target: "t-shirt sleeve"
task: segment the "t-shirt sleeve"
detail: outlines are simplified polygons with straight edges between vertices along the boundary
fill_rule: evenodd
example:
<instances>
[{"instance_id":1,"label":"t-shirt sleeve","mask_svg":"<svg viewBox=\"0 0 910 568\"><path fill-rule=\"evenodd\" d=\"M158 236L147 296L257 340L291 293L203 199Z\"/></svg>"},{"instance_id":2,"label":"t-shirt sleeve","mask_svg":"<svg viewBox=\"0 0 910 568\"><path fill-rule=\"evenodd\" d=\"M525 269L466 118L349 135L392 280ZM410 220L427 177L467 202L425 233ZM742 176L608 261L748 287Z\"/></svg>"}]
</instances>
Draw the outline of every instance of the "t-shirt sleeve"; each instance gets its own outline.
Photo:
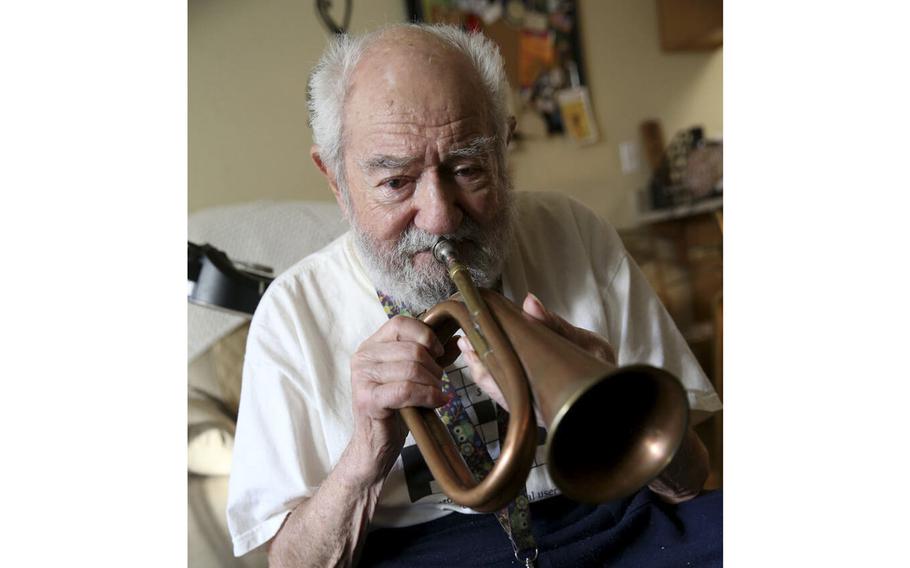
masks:
<instances>
[{"instance_id":1,"label":"t-shirt sleeve","mask_svg":"<svg viewBox=\"0 0 910 568\"><path fill-rule=\"evenodd\" d=\"M687 392L690 409L710 413L721 410L720 400L680 332L633 259L626 254L614 273L604 295L609 312L616 315L610 318L613 336L622 338L616 350L619 364L645 363L665 369L680 379ZM624 303L618 300L624 296Z\"/></svg>"},{"instance_id":2,"label":"t-shirt sleeve","mask_svg":"<svg viewBox=\"0 0 910 568\"><path fill-rule=\"evenodd\" d=\"M320 424L313 412L308 411L306 381L299 376L306 367L300 359L293 322L287 310L294 308L283 304L280 289L264 298L251 325L244 363L242 390L229 485L227 518L235 555L240 556L262 545L275 535L289 512L304 499L311 496L325 475L321 464L327 462Z\"/></svg>"},{"instance_id":3,"label":"t-shirt sleeve","mask_svg":"<svg viewBox=\"0 0 910 568\"><path fill-rule=\"evenodd\" d=\"M616 350L618 363L622 365L644 363L665 369L680 379L686 389L691 410L714 413L722 408L720 400L682 335L637 265L627 252L618 234L612 227L589 210L576 204L574 213L591 259L591 265L596 277L606 315L608 337Z\"/></svg>"}]
</instances>

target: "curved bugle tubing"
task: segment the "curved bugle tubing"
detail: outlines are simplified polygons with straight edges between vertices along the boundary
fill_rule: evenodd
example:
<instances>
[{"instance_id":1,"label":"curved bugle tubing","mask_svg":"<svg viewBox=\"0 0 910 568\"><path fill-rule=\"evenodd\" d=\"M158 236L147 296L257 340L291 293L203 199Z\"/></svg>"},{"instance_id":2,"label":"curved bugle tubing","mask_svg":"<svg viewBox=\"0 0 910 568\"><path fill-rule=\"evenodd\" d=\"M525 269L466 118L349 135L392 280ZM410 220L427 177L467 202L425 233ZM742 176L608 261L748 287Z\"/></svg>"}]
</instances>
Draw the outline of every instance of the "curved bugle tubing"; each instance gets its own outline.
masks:
<instances>
[{"instance_id":1,"label":"curved bugle tubing","mask_svg":"<svg viewBox=\"0 0 910 568\"><path fill-rule=\"evenodd\" d=\"M524 477L515 475L516 471L530 471L536 448L536 424L531 405L530 394L518 360L507 344L498 343L497 338L492 342L493 347L485 352L477 352L496 380L511 410L506 437L502 443L500 456L492 471L478 484L464 462L458 449L447 428L433 410L424 408L404 408L401 413L437 482L454 502L481 512L491 512L500 509L514 499L524 484L527 472ZM473 323L464 304L451 298L435 306L420 318L435 330L444 344L458 328L473 329ZM452 321L459 325L453 329Z\"/></svg>"},{"instance_id":2,"label":"curved bugle tubing","mask_svg":"<svg viewBox=\"0 0 910 568\"><path fill-rule=\"evenodd\" d=\"M481 482L476 481L465 464L449 432L433 410L424 408L405 408L400 411L430 469L445 494L458 504L483 512L497 511L515 498L525 483L537 448L537 429L532 400L536 400L541 419L548 425L546 459L549 475L565 496L577 501L596 503L624 497L644 486L668 465L682 441L688 426L688 403L684 389L675 377L663 370L646 365L617 367L593 356L520 310L515 304L493 291L475 288L466 268L458 262L453 245L441 239L433 253L446 266L459 292L420 316L444 344L460 327L498 385L510 410L507 434L494 468Z\"/></svg>"}]
</instances>

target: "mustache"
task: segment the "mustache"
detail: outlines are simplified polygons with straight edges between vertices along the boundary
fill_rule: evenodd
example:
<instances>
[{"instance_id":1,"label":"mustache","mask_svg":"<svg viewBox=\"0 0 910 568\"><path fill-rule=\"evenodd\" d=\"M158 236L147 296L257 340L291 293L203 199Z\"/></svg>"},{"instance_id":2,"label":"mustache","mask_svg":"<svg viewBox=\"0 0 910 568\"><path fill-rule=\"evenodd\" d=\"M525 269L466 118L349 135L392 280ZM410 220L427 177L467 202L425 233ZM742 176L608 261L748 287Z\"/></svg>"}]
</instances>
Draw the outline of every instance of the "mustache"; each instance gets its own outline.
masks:
<instances>
[{"instance_id":1,"label":"mustache","mask_svg":"<svg viewBox=\"0 0 910 568\"><path fill-rule=\"evenodd\" d=\"M423 230L413 225L407 228L400 238L396 246L396 252L400 255L410 256L419 252L430 251L440 238L445 238L454 241L457 245L475 247L483 235L483 229L474 221L467 216L455 232L443 235L437 235Z\"/></svg>"}]
</instances>

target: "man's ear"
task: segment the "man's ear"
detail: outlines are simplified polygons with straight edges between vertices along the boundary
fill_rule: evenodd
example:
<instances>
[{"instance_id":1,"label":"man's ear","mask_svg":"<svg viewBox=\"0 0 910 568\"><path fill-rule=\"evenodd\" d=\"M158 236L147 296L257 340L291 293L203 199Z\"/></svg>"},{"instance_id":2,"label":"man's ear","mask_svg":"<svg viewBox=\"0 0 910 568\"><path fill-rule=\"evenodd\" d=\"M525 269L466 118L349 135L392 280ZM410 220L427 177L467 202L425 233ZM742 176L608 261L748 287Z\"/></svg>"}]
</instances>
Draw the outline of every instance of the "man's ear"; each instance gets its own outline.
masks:
<instances>
[{"instance_id":1,"label":"man's ear","mask_svg":"<svg viewBox=\"0 0 910 568\"><path fill-rule=\"evenodd\" d=\"M311 158L316 166L326 179L341 210L347 215L345 203L338 186L336 174L331 170L328 167L322 159L320 153L320 147L315 144L311 146L310 153Z\"/></svg>"},{"instance_id":2,"label":"man's ear","mask_svg":"<svg viewBox=\"0 0 910 568\"><path fill-rule=\"evenodd\" d=\"M507 147L510 144L516 129L517 122L515 116L509 116L508 121Z\"/></svg>"}]
</instances>

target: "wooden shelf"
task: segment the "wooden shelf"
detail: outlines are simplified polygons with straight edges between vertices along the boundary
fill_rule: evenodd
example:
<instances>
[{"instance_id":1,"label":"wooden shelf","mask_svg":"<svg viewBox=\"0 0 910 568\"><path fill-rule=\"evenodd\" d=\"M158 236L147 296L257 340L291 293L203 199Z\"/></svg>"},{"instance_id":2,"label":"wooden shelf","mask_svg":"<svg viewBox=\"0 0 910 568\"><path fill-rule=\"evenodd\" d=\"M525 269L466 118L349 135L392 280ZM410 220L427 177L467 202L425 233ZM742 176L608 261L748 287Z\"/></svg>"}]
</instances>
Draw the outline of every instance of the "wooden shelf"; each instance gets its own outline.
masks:
<instances>
[{"instance_id":1,"label":"wooden shelf","mask_svg":"<svg viewBox=\"0 0 910 568\"><path fill-rule=\"evenodd\" d=\"M643 211L638 214L638 224L651 224L671 220L679 219L713 211L718 210L723 208L723 196L716 197L664 209Z\"/></svg>"},{"instance_id":2,"label":"wooden shelf","mask_svg":"<svg viewBox=\"0 0 910 568\"><path fill-rule=\"evenodd\" d=\"M667 52L711 50L723 46L723 0L657 0L660 37L662 50Z\"/></svg>"}]
</instances>

